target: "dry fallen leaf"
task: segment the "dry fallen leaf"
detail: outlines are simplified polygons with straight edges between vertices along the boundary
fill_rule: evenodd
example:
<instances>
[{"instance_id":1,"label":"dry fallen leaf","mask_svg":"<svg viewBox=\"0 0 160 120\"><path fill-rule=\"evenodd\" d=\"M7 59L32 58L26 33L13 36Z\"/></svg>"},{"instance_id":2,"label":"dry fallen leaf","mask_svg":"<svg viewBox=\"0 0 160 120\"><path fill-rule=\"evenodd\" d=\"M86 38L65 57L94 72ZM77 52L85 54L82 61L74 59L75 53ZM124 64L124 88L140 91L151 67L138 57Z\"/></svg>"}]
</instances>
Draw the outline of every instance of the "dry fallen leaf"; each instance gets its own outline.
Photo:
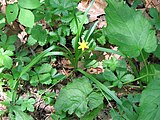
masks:
<instances>
[{"instance_id":1,"label":"dry fallen leaf","mask_svg":"<svg viewBox=\"0 0 160 120\"><path fill-rule=\"evenodd\" d=\"M96 26L99 28L103 28L101 27L106 26L106 21L104 16L102 16L106 14L105 13L104 9L106 8L107 4L104 0L95 0L95 1L90 9L88 13L90 23L91 22L98 20L99 20L99 24ZM89 5L92 0L81 0L81 1L78 5L78 7L77 7L80 11L85 12L85 11Z\"/></svg>"},{"instance_id":2,"label":"dry fallen leaf","mask_svg":"<svg viewBox=\"0 0 160 120\"><path fill-rule=\"evenodd\" d=\"M7 108L7 107L1 104L1 102L7 99L6 93L0 90L0 111L3 110L5 111Z\"/></svg>"},{"instance_id":3,"label":"dry fallen leaf","mask_svg":"<svg viewBox=\"0 0 160 120\"><path fill-rule=\"evenodd\" d=\"M146 8L150 8L155 7L158 11L159 13L160 11L160 1L158 0L145 0L146 4L145 6Z\"/></svg>"},{"instance_id":4,"label":"dry fallen leaf","mask_svg":"<svg viewBox=\"0 0 160 120\"><path fill-rule=\"evenodd\" d=\"M18 38L19 38L21 42L25 44L27 40L27 36L26 38L27 34L25 31L20 32L22 33L18 33Z\"/></svg>"}]
</instances>

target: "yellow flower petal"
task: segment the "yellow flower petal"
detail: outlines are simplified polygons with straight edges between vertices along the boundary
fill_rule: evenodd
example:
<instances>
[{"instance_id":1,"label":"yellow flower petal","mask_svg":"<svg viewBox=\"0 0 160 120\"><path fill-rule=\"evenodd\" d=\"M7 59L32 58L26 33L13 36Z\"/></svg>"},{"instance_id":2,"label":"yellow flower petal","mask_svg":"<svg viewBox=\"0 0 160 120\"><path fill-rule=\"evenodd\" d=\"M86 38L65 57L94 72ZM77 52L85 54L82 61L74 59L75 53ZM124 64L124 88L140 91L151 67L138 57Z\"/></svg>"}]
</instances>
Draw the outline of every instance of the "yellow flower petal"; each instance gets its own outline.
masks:
<instances>
[{"instance_id":1,"label":"yellow flower petal","mask_svg":"<svg viewBox=\"0 0 160 120\"><path fill-rule=\"evenodd\" d=\"M89 48L87 44L89 43L87 42L86 42L83 40L82 42L78 42L79 46L78 49L82 49L83 52L84 50Z\"/></svg>"}]
</instances>

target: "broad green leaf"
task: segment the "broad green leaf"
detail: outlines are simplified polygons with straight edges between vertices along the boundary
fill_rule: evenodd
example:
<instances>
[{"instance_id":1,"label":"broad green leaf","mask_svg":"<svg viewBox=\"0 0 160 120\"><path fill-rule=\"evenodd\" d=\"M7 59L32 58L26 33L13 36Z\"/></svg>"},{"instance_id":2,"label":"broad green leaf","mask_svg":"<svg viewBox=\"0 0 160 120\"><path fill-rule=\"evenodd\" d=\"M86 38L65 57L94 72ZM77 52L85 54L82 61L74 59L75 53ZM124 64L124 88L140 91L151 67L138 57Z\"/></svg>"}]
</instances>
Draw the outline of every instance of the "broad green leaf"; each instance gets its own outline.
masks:
<instances>
[{"instance_id":1,"label":"broad green leaf","mask_svg":"<svg viewBox=\"0 0 160 120\"><path fill-rule=\"evenodd\" d=\"M142 96L140 100L140 102L139 115L138 120L159 120L160 116L160 86L159 88L160 84L160 78L155 78L157 79L152 80L148 85L144 91L142 92Z\"/></svg>"},{"instance_id":2,"label":"broad green leaf","mask_svg":"<svg viewBox=\"0 0 160 120\"><path fill-rule=\"evenodd\" d=\"M150 8L149 11L150 15L155 18L158 18L158 12L156 8Z\"/></svg>"},{"instance_id":3,"label":"broad green leaf","mask_svg":"<svg viewBox=\"0 0 160 120\"><path fill-rule=\"evenodd\" d=\"M113 109L111 109L110 112L110 114L113 120L125 120L118 112Z\"/></svg>"},{"instance_id":4,"label":"broad green leaf","mask_svg":"<svg viewBox=\"0 0 160 120\"><path fill-rule=\"evenodd\" d=\"M111 81L116 81L118 79L112 71L106 68L103 73L103 77L104 76L106 80Z\"/></svg>"},{"instance_id":5,"label":"broad green leaf","mask_svg":"<svg viewBox=\"0 0 160 120\"><path fill-rule=\"evenodd\" d=\"M4 70L4 67L0 67L0 73L2 73L2 71ZM1 61L0 61L1 62ZM1 64L1 63L0 63Z\"/></svg>"},{"instance_id":6,"label":"broad green leaf","mask_svg":"<svg viewBox=\"0 0 160 120\"><path fill-rule=\"evenodd\" d=\"M26 73L22 75L21 78L26 81L30 80L29 79L29 75L30 74Z\"/></svg>"},{"instance_id":7,"label":"broad green leaf","mask_svg":"<svg viewBox=\"0 0 160 120\"><path fill-rule=\"evenodd\" d=\"M8 6L7 4L6 11L6 16L8 23L10 23L14 21L17 17L19 9L18 5L16 4L9 4Z\"/></svg>"},{"instance_id":8,"label":"broad green leaf","mask_svg":"<svg viewBox=\"0 0 160 120\"><path fill-rule=\"evenodd\" d=\"M93 92L92 94L92 92L93 90L89 81L86 77L81 77L83 78L76 79L71 83L70 83L60 91L59 96L56 102L54 108L55 106L56 112L60 114L64 112L69 112L67 113L72 114L73 112L79 117L83 116L86 113L90 110L92 110L88 108L91 107L89 108L94 108L100 105L103 101L102 97ZM100 98L97 99L97 97L101 97ZM89 107L88 106L87 104L89 104ZM93 95L90 95L91 94ZM92 101L93 100L95 101Z\"/></svg>"},{"instance_id":9,"label":"broad green leaf","mask_svg":"<svg viewBox=\"0 0 160 120\"><path fill-rule=\"evenodd\" d=\"M7 48L11 48L9 47L11 46L15 47L14 46L13 43L16 41L14 40L13 39L11 44L11 39L8 39L7 41L7 35L6 34L2 34L1 36L0 47L1 47L6 50L11 50ZM11 37L10 36L10 38L11 38ZM16 48L14 48L14 49L15 49Z\"/></svg>"},{"instance_id":10,"label":"broad green leaf","mask_svg":"<svg viewBox=\"0 0 160 120\"><path fill-rule=\"evenodd\" d=\"M87 96L92 92L92 88L90 83L89 83L88 79L83 77L84 78L76 79L71 83L70 83L64 88L60 91L59 96L55 104L55 108L58 113L65 112L69 111L67 112L70 114L72 114L74 111L76 115L80 117L81 116L82 116L86 113L88 108L87 104L88 100L87 102Z\"/></svg>"},{"instance_id":11,"label":"broad green leaf","mask_svg":"<svg viewBox=\"0 0 160 120\"><path fill-rule=\"evenodd\" d=\"M34 110L34 103L36 102L35 99L31 98L30 99L24 100L22 104L21 105L21 110L23 111L27 110L31 112L35 111Z\"/></svg>"},{"instance_id":12,"label":"broad green leaf","mask_svg":"<svg viewBox=\"0 0 160 120\"><path fill-rule=\"evenodd\" d=\"M0 116L3 116L5 112L5 110L1 110L0 112Z\"/></svg>"},{"instance_id":13,"label":"broad green leaf","mask_svg":"<svg viewBox=\"0 0 160 120\"><path fill-rule=\"evenodd\" d=\"M7 35L6 34L2 34L1 37L0 37L2 42L6 42L7 40Z\"/></svg>"},{"instance_id":14,"label":"broad green leaf","mask_svg":"<svg viewBox=\"0 0 160 120\"><path fill-rule=\"evenodd\" d=\"M156 50L153 54L160 59L160 46L159 44Z\"/></svg>"},{"instance_id":15,"label":"broad green leaf","mask_svg":"<svg viewBox=\"0 0 160 120\"><path fill-rule=\"evenodd\" d=\"M60 118L60 116L55 114L52 114L50 115L53 120L59 120Z\"/></svg>"},{"instance_id":16,"label":"broad green leaf","mask_svg":"<svg viewBox=\"0 0 160 120\"><path fill-rule=\"evenodd\" d=\"M12 73L15 80L16 79L19 77L20 73L20 72L22 69L22 67L18 66L17 67L13 67L12 69Z\"/></svg>"},{"instance_id":17,"label":"broad green leaf","mask_svg":"<svg viewBox=\"0 0 160 120\"><path fill-rule=\"evenodd\" d=\"M55 96L56 98L56 93L52 92L46 92L44 96L43 95L43 100L44 100L46 104L52 104L54 101Z\"/></svg>"},{"instance_id":18,"label":"broad green leaf","mask_svg":"<svg viewBox=\"0 0 160 120\"><path fill-rule=\"evenodd\" d=\"M128 71L124 68L117 68L116 71L117 78L121 79L127 72Z\"/></svg>"},{"instance_id":19,"label":"broad green leaf","mask_svg":"<svg viewBox=\"0 0 160 120\"><path fill-rule=\"evenodd\" d=\"M3 58L3 62L5 67L9 69L11 68L13 63L12 58L8 57L10 56L4 55Z\"/></svg>"},{"instance_id":20,"label":"broad green leaf","mask_svg":"<svg viewBox=\"0 0 160 120\"><path fill-rule=\"evenodd\" d=\"M51 71L51 76L54 77L55 76L57 72L56 68L53 68Z\"/></svg>"},{"instance_id":21,"label":"broad green leaf","mask_svg":"<svg viewBox=\"0 0 160 120\"><path fill-rule=\"evenodd\" d=\"M27 44L30 46L32 46L38 41L31 36L31 35L28 37Z\"/></svg>"},{"instance_id":22,"label":"broad green leaf","mask_svg":"<svg viewBox=\"0 0 160 120\"><path fill-rule=\"evenodd\" d=\"M50 73L46 73L44 74L40 74L39 77L39 81L43 84L50 84L52 82Z\"/></svg>"},{"instance_id":23,"label":"broad green leaf","mask_svg":"<svg viewBox=\"0 0 160 120\"><path fill-rule=\"evenodd\" d=\"M61 36L69 36L70 34L70 28L68 26L61 24L63 25L60 25L57 31L58 35Z\"/></svg>"},{"instance_id":24,"label":"broad green leaf","mask_svg":"<svg viewBox=\"0 0 160 120\"><path fill-rule=\"evenodd\" d=\"M115 71L116 67L117 67L118 61L115 57L110 58L112 59L107 60L103 60L103 67L108 67L110 70Z\"/></svg>"},{"instance_id":25,"label":"broad green leaf","mask_svg":"<svg viewBox=\"0 0 160 120\"><path fill-rule=\"evenodd\" d=\"M63 14L65 16L67 16L69 14L69 10L73 10L75 8L73 7L77 5L72 1L68 0L50 0L50 3L51 5L54 9L54 14L58 14L56 15Z\"/></svg>"},{"instance_id":26,"label":"broad green leaf","mask_svg":"<svg viewBox=\"0 0 160 120\"><path fill-rule=\"evenodd\" d=\"M97 40L100 44L104 46L105 43L106 45L106 40L105 36L100 36L102 37L97 38Z\"/></svg>"},{"instance_id":27,"label":"broad green leaf","mask_svg":"<svg viewBox=\"0 0 160 120\"><path fill-rule=\"evenodd\" d=\"M103 90L105 94L109 95L112 99L114 99L117 103L118 104L122 107L124 108L122 104L122 101L113 93L114 92L109 89L104 85L96 79L91 75L84 71L80 69L76 69L83 74L95 83L99 89Z\"/></svg>"},{"instance_id":28,"label":"broad green leaf","mask_svg":"<svg viewBox=\"0 0 160 120\"><path fill-rule=\"evenodd\" d=\"M5 46L5 49L13 51L15 50L15 44L13 44L17 41L15 40L19 40L18 39L17 35L11 35L13 36L9 36L4 46Z\"/></svg>"},{"instance_id":29,"label":"broad green leaf","mask_svg":"<svg viewBox=\"0 0 160 120\"><path fill-rule=\"evenodd\" d=\"M31 31L31 35L33 39L37 40L38 42L41 46L45 45L46 44L47 34L46 30L43 30L42 26L38 25L37 25L33 27ZM41 45L42 43L43 45ZM40 33L42 34L39 34Z\"/></svg>"},{"instance_id":30,"label":"broad green leaf","mask_svg":"<svg viewBox=\"0 0 160 120\"><path fill-rule=\"evenodd\" d=\"M146 77L145 77L141 79L141 81L147 83L151 82L152 80L154 80L155 77L158 77L160 73L160 65L159 64L150 64L148 65L148 74L149 74L148 79L146 79ZM147 75L147 71L146 71L146 68L144 67L141 69L141 71L140 71L140 76L144 76ZM147 81L148 80L148 81Z\"/></svg>"},{"instance_id":31,"label":"broad green leaf","mask_svg":"<svg viewBox=\"0 0 160 120\"><path fill-rule=\"evenodd\" d=\"M90 111L82 117L81 118L80 120L94 120L97 116L101 109L102 109L103 105L100 105L100 106L92 111Z\"/></svg>"},{"instance_id":32,"label":"broad green leaf","mask_svg":"<svg viewBox=\"0 0 160 120\"><path fill-rule=\"evenodd\" d=\"M38 76L33 76L30 81L30 84L33 86L37 86L39 82Z\"/></svg>"},{"instance_id":33,"label":"broad green leaf","mask_svg":"<svg viewBox=\"0 0 160 120\"><path fill-rule=\"evenodd\" d=\"M16 80L10 79L7 81L7 83L12 90L14 88L16 84Z\"/></svg>"},{"instance_id":34,"label":"broad green leaf","mask_svg":"<svg viewBox=\"0 0 160 120\"><path fill-rule=\"evenodd\" d=\"M51 72L52 66L51 65L46 63L47 64L41 64L43 65L39 67L37 72L40 73L46 73Z\"/></svg>"},{"instance_id":35,"label":"broad green leaf","mask_svg":"<svg viewBox=\"0 0 160 120\"><path fill-rule=\"evenodd\" d=\"M9 50L6 50L4 53L4 55L11 56L13 56L13 52Z\"/></svg>"},{"instance_id":36,"label":"broad green leaf","mask_svg":"<svg viewBox=\"0 0 160 120\"><path fill-rule=\"evenodd\" d=\"M40 5L40 0L18 0L18 4L22 7L28 9L35 9L39 7Z\"/></svg>"},{"instance_id":37,"label":"broad green leaf","mask_svg":"<svg viewBox=\"0 0 160 120\"><path fill-rule=\"evenodd\" d=\"M136 9L139 4L143 4L143 0L134 0L133 5L132 3L132 8Z\"/></svg>"},{"instance_id":38,"label":"broad green leaf","mask_svg":"<svg viewBox=\"0 0 160 120\"><path fill-rule=\"evenodd\" d=\"M0 14L0 29L1 29L5 26L6 22L4 15L1 13ZM0 30L0 36L2 34L2 30Z\"/></svg>"},{"instance_id":39,"label":"broad green leaf","mask_svg":"<svg viewBox=\"0 0 160 120\"><path fill-rule=\"evenodd\" d=\"M88 96L89 102L88 106L90 107L90 110L92 110L96 108L102 104L103 104L103 98L102 94L94 92L93 92Z\"/></svg>"},{"instance_id":40,"label":"broad green leaf","mask_svg":"<svg viewBox=\"0 0 160 120\"><path fill-rule=\"evenodd\" d=\"M153 30L151 25L150 24L143 16L141 12L142 11L136 11L131 8L124 3L123 1L119 2L118 2L115 0L106 0L108 4L108 5L105 11L107 15L106 16L106 20L108 24L106 30L108 34L109 42L118 46L120 51L130 57L138 57L143 49L144 49L145 52L149 53L154 52L157 46L157 41L155 35L155 30Z\"/></svg>"},{"instance_id":41,"label":"broad green leaf","mask_svg":"<svg viewBox=\"0 0 160 120\"><path fill-rule=\"evenodd\" d=\"M121 79L122 82L126 82L134 80L134 75L130 74L125 74L127 75L124 75Z\"/></svg>"},{"instance_id":42,"label":"broad green leaf","mask_svg":"<svg viewBox=\"0 0 160 120\"><path fill-rule=\"evenodd\" d=\"M19 107L16 106L12 107L12 108L15 114L15 120L35 120L33 118L20 110Z\"/></svg>"},{"instance_id":43,"label":"broad green leaf","mask_svg":"<svg viewBox=\"0 0 160 120\"><path fill-rule=\"evenodd\" d=\"M60 41L61 46L62 45L66 45L66 38L64 37L59 36L61 37L59 37Z\"/></svg>"},{"instance_id":44,"label":"broad green leaf","mask_svg":"<svg viewBox=\"0 0 160 120\"><path fill-rule=\"evenodd\" d=\"M117 68L127 69L127 64L125 59L124 58L120 60L119 59L117 66Z\"/></svg>"},{"instance_id":45,"label":"broad green leaf","mask_svg":"<svg viewBox=\"0 0 160 120\"><path fill-rule=\"evenodd\" d=\"M34 17L33 13L29 10L21 8L20 11L18 19L21 24L27 27L31 27L32 28L34 24Z\"/></svg>"}]
</instances>

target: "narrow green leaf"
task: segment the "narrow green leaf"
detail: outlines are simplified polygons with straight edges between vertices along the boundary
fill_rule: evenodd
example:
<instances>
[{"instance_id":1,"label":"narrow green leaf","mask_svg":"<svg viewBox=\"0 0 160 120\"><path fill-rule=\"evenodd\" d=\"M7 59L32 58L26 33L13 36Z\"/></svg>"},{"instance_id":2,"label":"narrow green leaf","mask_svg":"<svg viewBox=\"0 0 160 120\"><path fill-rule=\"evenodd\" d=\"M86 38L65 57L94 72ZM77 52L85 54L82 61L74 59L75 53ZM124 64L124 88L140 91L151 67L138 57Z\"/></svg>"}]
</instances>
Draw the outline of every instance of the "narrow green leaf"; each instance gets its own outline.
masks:
<instances>
[{"instance_id":1,"label":"narrow green leaf","mask_svg":"<svg viewBox=\"0 0 160 120\"><path fill-rule=\"evenodd\" d=\"M88 31L84 38L84 39L87 43L89 39L96 27L99 21L96 21L94 24Z\"/></svg>"},{"instance_id":2,"label":"narrow green leaf","mask_svg":"<svg viewBox=\"0 0 160 120\"><path fill-rule=\"evenodd\" d=\"M52 55L56 56L54 55L63 56L67 55L63 52L57 52L59 51L55 52L49 52L44 56L54 56Z\"/></svg>"},{"instance_id":3,"label":"narrow green leaf","mask_svg":"<svg viewBox=\"0 0 160 120\"><path fill-rule=\"evenodd\" d=\"M6 8L6 14L7 22L10 23L12 22L17 18L18 14L19 8L17 4L8 4Z\"/></svg>"},{"instance_id":4,"label":"narrow green leaf","mask_svg":"<svg viewBox=\"0 0 160 120\"><path fill-rule=\"evenodd\" d=\"M97 51L107 52L108 53L120 55L124 57L126 56L119 51L116 51L114 50L101 47L96 46L95 49Z\"/></svg>"},{"instance_id":5,"label":"narrow green leaf","mask_svg":"<svg viewBox=\"0 0 160 120\"><path fill-rule=\"evenodd\" d=\"M91 75L84 71L80 69L76 69L83 74L88 78L91 80L101 89L108 95L116 101L118 105L119 104L121 107L122 105L122 101L110 90L104 85L97 80Z\"/></svg>"},{"instance_id":6,"label":"narrow green leaf","mask_svg":"<svg viewBox=\"0 0 160 120\"><path fill-rule=\"evenodd\" d=\"M84 23L89 10L95 1L96 0L92 0L92 1L86 10L82 18L82 21L80 25L78 26L77 24L78 30L78 31L76 35L75 42L74 41L75 45L74 44L75 47L75 58L76 58L75 62L78 63L78 58L79 54L78 47L78 43L80 39L80 37ZM77 67L76 65L75 67Z\"/></svg>"},{"instance_id":7,"label":"narrow green leaf","mask_svg":"<svg viewBox=\"0 0 160 120\"><path fill-rule=\"evenodd\" d=\"M36 57L25 67L24 68L21 72L19 77L20 77L25 73L35 64L45 55L52 50L56 48L57 47L53 45L53 46L50 47L41 53Z\"/></svg>"},{"instance_id":8,"label":"narrow green leaf","mask_svg":"<svg viewBox=\"0 0 160 120\"><path fill-rule=\"evenodd\" d=\"M20 11L20 13L18 19L21 24L27 27L31 27L32 28L34 24L34 20L35 18L33 13L29 10L21 8Z\"/></svg>"}]
</instances>

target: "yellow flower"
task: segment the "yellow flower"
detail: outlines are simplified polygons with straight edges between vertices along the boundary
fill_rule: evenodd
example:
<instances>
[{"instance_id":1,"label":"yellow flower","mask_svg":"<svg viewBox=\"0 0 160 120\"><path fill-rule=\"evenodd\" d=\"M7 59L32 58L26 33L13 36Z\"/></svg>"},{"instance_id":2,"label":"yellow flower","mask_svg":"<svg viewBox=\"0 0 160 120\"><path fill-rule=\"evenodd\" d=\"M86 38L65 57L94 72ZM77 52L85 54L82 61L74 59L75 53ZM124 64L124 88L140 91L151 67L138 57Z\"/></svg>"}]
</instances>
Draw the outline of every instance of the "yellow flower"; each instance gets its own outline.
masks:
<instances>
[{"instance_id":1,"label":"yellow flower","mask_svg":"<svg viewBox=\"0 0 160 120\"><path fill-rule=\"evenodd\" d=\"M83 40L82 42L78 42L79 46L78 49L82 49L83 52L84 50L89 48L87 44L89 43L87 42L86 42Z\"/></svg>"}]
</instances>

